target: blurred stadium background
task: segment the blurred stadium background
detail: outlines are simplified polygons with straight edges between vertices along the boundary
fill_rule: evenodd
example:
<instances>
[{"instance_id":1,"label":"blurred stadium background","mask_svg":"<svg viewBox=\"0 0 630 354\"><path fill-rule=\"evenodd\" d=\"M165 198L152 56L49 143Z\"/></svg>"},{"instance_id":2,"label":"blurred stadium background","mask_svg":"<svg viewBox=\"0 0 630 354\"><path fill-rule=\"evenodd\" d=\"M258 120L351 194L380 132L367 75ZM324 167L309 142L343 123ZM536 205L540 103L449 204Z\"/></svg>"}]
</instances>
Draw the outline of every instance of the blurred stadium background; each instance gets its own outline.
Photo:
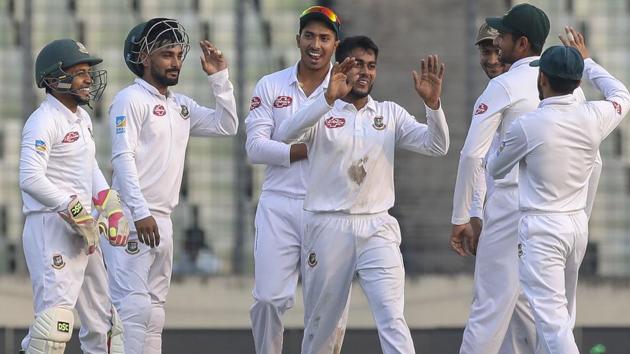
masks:
<instances>
[{"instance_id":1,"label":"blurred stadium background","mask_svg":"<svg viewBox=\"0 0 630 354\"><path fill-rule=\"evenodd\" d=\"M100 167L109 176L109 131L105 123L108 106L116 92L134 79L122 60L122 43L131 26L155 16L178 18L188 30L193 45L176 90L211 106L207 85L199 65L197 40L207 38L220 48L228 59L243 123L254 84L263 75L295 63L300 56L294 45L299 13L314 1L273 0L0 0L0 304L0 353L12 353L32 318L30 284L21 246L22 217L17 175L21 126L44 96L33 84L33 62L40 48L53 39L68 37L82 41L92 53L102 57L108 73L108 86L102 100L92 110ZM447 159L429 159L401 151L396 162L397 204L391 213L398 217L403 231L403 252L408 277L406 311L418 352L456 353L471 299L473 259L456 257L448 247L452 194L459 152L467 131L472 105L488 81L478 65L478 55L472 41L483 18L502 14L515 3L509 0L330 0L317 3L332 7L342 18L342 35L367 34L381 47L378 76L373 97L396 101L421 118L424 113L412 88L410 71L418 66L420 56L437 52L448 65L443 100L453 142ZM173 215L175 231L175 271L167 309L167 328L164 340L164 353L253 353L247 308L251 305L253 220L263 169L246 163L243 128L237 139L191 139L180 205ZM626 121L602 145L604 168L590 226L590 243L583 267L578 299L577 339L584 353L630 353L630 155L630 122ZM593 57L626 84L630 83L630 21L630 0L537 0L529 2L545 10L551 21L551 33L546 45L559 44L557 36L567 24L584 32ZM369 308L358 287L354 293L344 353L375 353L380 351ZM287 314L286 354L299 352L302 321L301 299L298 293L296 308ZM583 85L590 98L598 98L587 84ZM78 353L76 338L68 353Z\"/></svg>"}]
</instances>

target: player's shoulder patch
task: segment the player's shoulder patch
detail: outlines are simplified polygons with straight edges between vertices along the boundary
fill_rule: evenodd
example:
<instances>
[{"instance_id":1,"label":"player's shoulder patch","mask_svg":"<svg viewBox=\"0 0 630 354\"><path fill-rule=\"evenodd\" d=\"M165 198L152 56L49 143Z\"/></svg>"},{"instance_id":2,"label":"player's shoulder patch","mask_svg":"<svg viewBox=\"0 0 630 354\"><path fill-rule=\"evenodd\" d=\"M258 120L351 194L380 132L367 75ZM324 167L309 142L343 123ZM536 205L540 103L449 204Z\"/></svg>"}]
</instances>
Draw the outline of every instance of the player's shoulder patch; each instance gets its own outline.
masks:
<instances>
[{"instance_id":1,"label":"player's shoulder patch","mask_svg":"<svg viewBox=\"0 0 630 354\"><path fill-rule=\"evenodd\" d=\"M612 104L617 114L621 115L622 113L622 109L620 104L614 101L610 101Z\"/></svg>"},{"instance_id":2,"label":"player's shoulder patch","mask_svg":"<svg viewBox=\"0 0 630 354\"><path fill-rule=\"evenodd\" d=\"M38 153L43 153L47 152L48 148L46 143L44 140L40 140L39 139L35 140L35 148Z\"/></svg>"},{"instance_id":3,"label":"player's shoulder patch","mask_svg":"<svg viewBox=\"0 0 630 354\"><path fill-rule=\"evenodd\" d=\"M474 113L474 115L479 115L485 113L488 109L489 108L487 104L483 103L480 103L477 107Z\"/></svg>"},{"instance_id":4,"label":"player's shoulder patch","mask_svg":"<svg viewBox=\"0 0 630 354\"><path fill-rule=\"evenodd\" d=\"M262 102L261 98L258 96L254 96L251 98L250 107L250 111L251 111L261 106Z\"/></svg>"},{"instance_id":5,"label":"player's shoulder patch","mask_svg":"<svg viewBox=\"0 0 630 354\"><path fill-rule=\"evenodd\" d=\"M116 134L121 134L125 133L127 125L127 117L124 115L119 115L115 117L115 130Z\"/></svg>"}]
</instances>

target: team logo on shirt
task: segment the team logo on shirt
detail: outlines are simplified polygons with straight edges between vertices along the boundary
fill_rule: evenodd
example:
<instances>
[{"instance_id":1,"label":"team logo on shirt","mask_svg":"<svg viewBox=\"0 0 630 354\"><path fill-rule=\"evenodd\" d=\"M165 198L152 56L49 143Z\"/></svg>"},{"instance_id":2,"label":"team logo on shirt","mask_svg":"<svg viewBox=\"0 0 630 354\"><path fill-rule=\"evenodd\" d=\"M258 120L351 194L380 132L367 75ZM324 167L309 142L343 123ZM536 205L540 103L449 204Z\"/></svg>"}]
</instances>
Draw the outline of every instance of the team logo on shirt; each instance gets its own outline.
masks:
<instances>
[{"instance_id":1,"label":"team logo on shirt","mask_svg":"<svg viewBox=\"0 0 630 354\"><path fill-rule=\"evenodd\" d=\"M190 116L190 112L187 106L182 104L181 107L180 114L185 120L189 118Z\"/></svg>"},{"instance_id":2,"label":"team logo on shirt","mask_svg":"<svg viewBox=\"0 0 630 354\"><path fill-rule=\"evenodd\" d=\"M53 268L57 269L61 269L65 266L65 262L63 259L62 255L58 254L54 254L52 258L52 264Z\"/></svg>"},{"instance_id":3,"label":"team logo on shirt","mask_svg":"<svg viewBox=\"0 0 630 354\"><path fill-rule=\"evenodd\" d=\"M308 265L311 267L312 267L316 266L318 262L317 260L316 253L313 251L311 251L308 256L307 261Z\"/></svg>"},{"instance_id":4,"label":"team logo on shirt","mask_svg":"<svg viewBox=\"0 0 630 354\"><path fill-rule=\"evenodd\" d=\"M385 129L386 125L383 121L384 118L381 116L376 116L378 117L374 117L372 126L377 130L381 130Z\"/></svg>"},{"instance_id":5,"label":"team logo on shirt","mask_svg":"<svg viewBox=\"0 0 630 354\"><path fill-rule=\"evenodd\" d=\"M153 109L153 114L160 117L165 115L166 114L166 110L163 105L159 104L157 105L155 105Z\"/></svg>"},{"instance_id":6,"label":"team logo on shirt","mask_svg":"<svg viewBox=\"0 0 630 354\"><path fill-rule=\"evenodd\" d=\"M129 254L136 254L139 252L138 241L134 240L131 240L127 242L127 247L125 251Z\"/></svg>"},{"instance_id":7,"label":"team logo on shirt","mask_svg":"<svg viewBox=\"0 0 630 354\"><path fill-rule=\"evenodd\" d=\"M125 115L120 115L122 116L116 116L115 120L116 134L121 134L125 132L127 124L127 120Z\"/></svg>"},{"instance_id":8,"label":"team logo on shirt","mask_svg":"<svg viewBox=\"0 0 630 354\"><path fill-rule=\"evenodd\" d=\"M42 140L36 140L35 143L35 147L37 152L39 153L43 153L47 151L47 147L46 143Z\"/></svg>"},{"instance_id":9,"label":"team logo on shirt","mask_svg":"<svg viewBox=\"0 0 630 354\"><path fill-rule=\"evenodd\" d=\"M481 103L477 108L474 113L474 115L477 115L485 113L488 109L488 107L485 103Z\"/></svg>"},{"instance_id":10,"label":"team logo on shirt","mask_svg":"<svg viewBox=\"0 0 630 354\"><path fill-rule=\"evenodd\" d=\"M617 113L617 114L621 115L622 113L621 105L618 103L614 101L610 101L614 107L614 108Z\"/></svg>"},{"instance_id":11,"label":"team logo on shirt","mask_svg":"<svg viewBox=\"0 0 630 354\"><path fill-rule=\"evenodd\" d=\"M260 107L261 103L261 98L256 96L254 96L251 98L250 107L250 111L251 111L259 107Z\"/></svg>"},{"instance_id":12,"label":"team logo on shirt","mask_svg":"<svg viewBox=\"0 0 630 354\"><path fill-rule=\"evenodd\" d=\"M345 122L345 118L337 117L329 117L324 121L324 125L328 128L339 128L344 126L346 121Z\"/></svg>"},{"instance_id":13,"label":"team logo on shirt","mask_svg":"<svg viewBox=\"0 0 630 354\"><path fill-rule=\"evenodd\" d=\"M77 131L73 131L66 134L62 141L62 143L71 143L76 142L79 138L79 134Z\"/></svg>"},{"instance_id":14,"label":"team logo on shirt","mask_svg":"<svg viewBox=\"0 0 630 354\"><path fill-rule=\"evenodd\" d=\"M274 107L277 108L284 108L290 106L292 103L292 98L288 96L281 96L277 97L273 104Z\"/></svg>"}]
</instances>

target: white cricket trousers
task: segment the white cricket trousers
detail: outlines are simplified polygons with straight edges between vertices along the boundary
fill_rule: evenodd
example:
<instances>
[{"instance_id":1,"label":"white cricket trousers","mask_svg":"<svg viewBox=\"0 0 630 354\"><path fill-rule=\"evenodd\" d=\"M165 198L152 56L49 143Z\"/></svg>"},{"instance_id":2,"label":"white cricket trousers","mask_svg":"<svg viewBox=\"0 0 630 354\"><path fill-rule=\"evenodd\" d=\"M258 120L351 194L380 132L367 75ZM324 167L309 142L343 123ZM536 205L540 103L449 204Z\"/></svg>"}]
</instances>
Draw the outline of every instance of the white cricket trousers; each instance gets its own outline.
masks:
<instances>
[{"instance_id":1,"label":"white cricket trousers","mask_svg":"<svg viewBox=\"0 0 630 354\"><path fill-rule=\"evenodd\" d=\"M83 352L93 354L108 354L108 333L111 328L111 303L109 296L106 273L100 249L88 256L83 249L83 239L56 213L35 213L27 216L23 233L23 245L33 289L34 311L36 316L45 310L54 307L76 308L82 324L79 336ZM27 348L30 340L30 333L22 341L22 348Z\"/></svg>"},{"instance_id":2,"label":"white cricket trousers","mask_svg":"<svg viewBox=\"0 0 630 354\"><path fill-rule=\"evenodd\" d=\"M160 354L162 350L162 332L165 322L165 312L164 307L171 280L173 257L173 234L172 223L169 215L152 214L157 223L160 236L160 242L159 246L152 248L138 241L137 234L133 223L129 223L131 230L127 247L113 247L106 240L102 239L101 244L105 258L109 280L112 301L123 323L124 331L124 344L126 354ZM129 212L124 210L127 217Z\"/></svg>"},{"instance_id":3,"label":"white cricket trousers","mask_svg":"<svg viewBox=\"0 0 630 354\"><path fill-rule=\"evenodd\" d=\"M488 197L484 210L484 223L477 250L475 263L473 299L469 316L464 332L460 354L494 354L501 353L530 354L535 352L536 344L536 332L533 317L527 301L520 288L517 249L520 212L518 208L518 188L497 186Z\"/></svg>"},{"instance_id":4,"label":"white cricket trousers","mask_svg":"<svg viewBox=\"0 0 630 354\"><path fill-rule=\"evenodd\" d=\"M534 314L540 349L537 354L579 354L573 333L576 317L576 294L579 268L585 254L588 240L588 217L584 211L570 213L549 213L543 214L525 213L519 224L519 243L520 279L522 287L531 305Z\"/></svg>"},{"instance_id":5,"label":"white cricket trousers","mask_svg":"<svg viewBox=\"0 0 630 354\"><path fill-rule=\"evenodd\" d=\"M281 319L283 314L294 305L294 298L300 272L300 260L304 218L303 199L299 198L292 198L275 193L263 192L260 196L255 218L255 227L256 233L254 249L254 258L255 272L253 294L254 302L250 309L250 316L255 347L257 354L282 354L284 326ZM339 352L344 337L347 318L347 307L339 324L335 354Z\"/></svg>"},{"instance_id":6,"label":"white cricket trousers","mask_svg":"<svg viewBox=\"0 0 630 354\"><path fill-rule=\"evenodd\" d=\"M365 215L352 215L341 213L306 213L305 233L302 248L303 279L305 308L305 327L302 345L302 354L329 354L333 352L336 328L347 304L351 285L355 274L367 298L376 324L383 353L415 353L414 347L410 332L404 317L404 270L400 248L400 228L395 218L384 212L379 214Z\"/></svg>"}]
</instances>

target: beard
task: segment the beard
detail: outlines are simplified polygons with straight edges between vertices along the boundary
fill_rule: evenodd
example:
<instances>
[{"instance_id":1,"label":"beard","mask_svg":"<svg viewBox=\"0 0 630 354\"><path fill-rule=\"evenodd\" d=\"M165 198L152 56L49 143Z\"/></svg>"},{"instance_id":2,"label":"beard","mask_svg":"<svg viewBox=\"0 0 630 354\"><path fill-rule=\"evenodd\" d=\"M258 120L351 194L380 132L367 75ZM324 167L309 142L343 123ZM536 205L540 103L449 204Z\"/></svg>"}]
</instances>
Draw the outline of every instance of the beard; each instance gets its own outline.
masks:
<instances>
[{"instance_id":1,"label":"beard","mask_svg":"<svg viewBox=\"0 0 630 354\"><path fill-rule=\"evenodd\" d=\"M91 95L85 98L76 94L72 94L72 96L77 105L81 105L80 106L89 104Z\"/></svg>"},{"instance_id":2,"label":"beard","mask_svg":"<svg viewBox=\"0 0 630 354\"><path fill-rule=\"evenodd\" d=\"M179 74L176 78L172 79L167 77L166 75L171 72L177 72L180 70L166 70L163 75L159 72L153 67L151 67L151 74L154 79L160 84L166 86L172 86L177 85L179 78Z\"/></svg>"},{"instance_id":3,"label":"beard","mask_svg":"<svg viewBox=\"0 0 630 354\"><path fill-rule=\"evenodd\" d=\"M353 86L353 87L348 95L352 100L355 100L364 98L370 94L372 90L373 86L373 84L371 84L366 91L361 91L357 89Z\"/></svg>"}]
</instances>

